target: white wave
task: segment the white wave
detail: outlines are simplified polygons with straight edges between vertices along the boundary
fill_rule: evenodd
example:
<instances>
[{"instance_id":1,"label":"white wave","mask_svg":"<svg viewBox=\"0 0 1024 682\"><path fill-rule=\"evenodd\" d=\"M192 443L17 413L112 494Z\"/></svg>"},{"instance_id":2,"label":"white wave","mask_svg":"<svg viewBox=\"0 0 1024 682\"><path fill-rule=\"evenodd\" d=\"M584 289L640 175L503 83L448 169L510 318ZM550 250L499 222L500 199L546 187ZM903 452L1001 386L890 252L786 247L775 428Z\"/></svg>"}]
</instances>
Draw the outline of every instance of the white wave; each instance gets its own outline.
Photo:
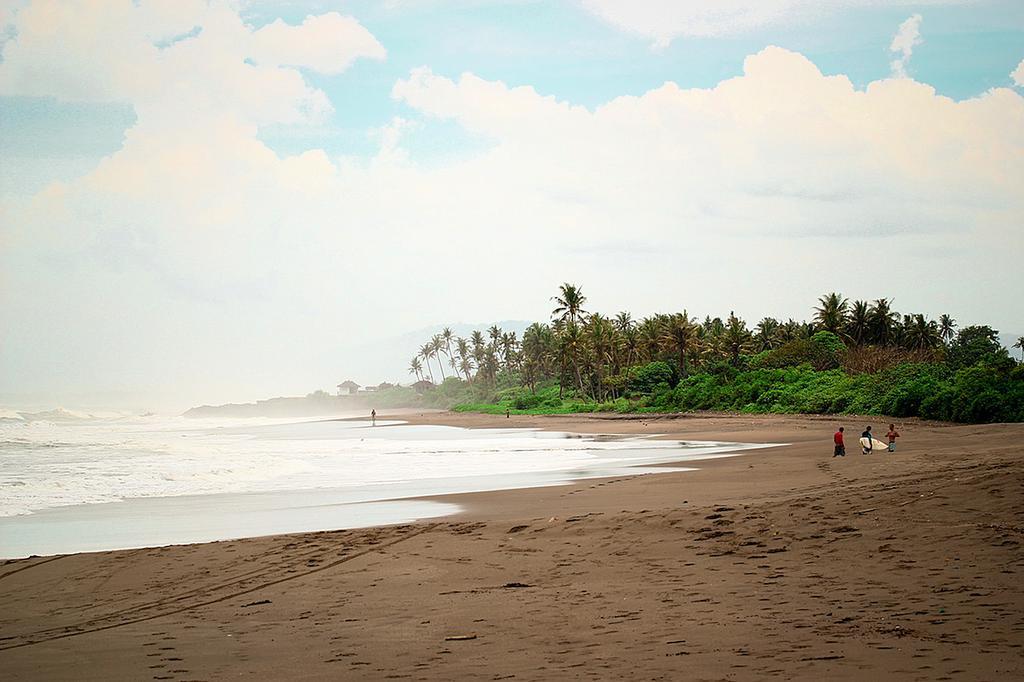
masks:
<instances>
[{"instance_id":1,"label":"white wave","mask_svg":"<svg viewBox=\"0 0 1024 682\"><path fill-rule=\"evenodd\" d=\"M18 515L60 506L112 502L132 498L331 488L366 489L455 477L493 477L587 471L624 461L640 464L683 459L679 444L635 438L602 439L520 429L469 430L446 427L369 425L361 422L269 420L201 420L147 416L100 420L0 422L0 516ZM701 444L690 451L708 453L723 449L712 444Z\"/></svg>"}]
</instances>

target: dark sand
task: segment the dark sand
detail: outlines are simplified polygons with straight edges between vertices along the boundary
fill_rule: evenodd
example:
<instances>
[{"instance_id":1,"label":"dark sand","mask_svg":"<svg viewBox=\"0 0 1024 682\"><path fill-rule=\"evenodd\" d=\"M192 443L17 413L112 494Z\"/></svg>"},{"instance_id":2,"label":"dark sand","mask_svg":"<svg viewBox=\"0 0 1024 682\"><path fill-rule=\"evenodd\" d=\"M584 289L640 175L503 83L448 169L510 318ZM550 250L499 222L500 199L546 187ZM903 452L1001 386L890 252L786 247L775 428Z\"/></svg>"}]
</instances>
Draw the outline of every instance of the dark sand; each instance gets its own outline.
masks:
<instances>
[{"instance_id":1,"label":"dark sand","mask_svg":"<svg viewBox=\"0 0 1024 682\"><path fill-rule=\"evenodd\" d=\"M530 426L584 432L669 434L680 439L794 443L700 464L701 471L587 481L562 487L455 496L467 511L441 522L14 561L0 565L0 678L7 679L466 679L841 679L1024 680L1024 425L958 426L906 421L898 453L861 456L853 444L846 459L831 459L833 420L813 417L701 417L630 419L599 417L500 417L430 414L421 421L472 426ZM864 424L846 420L850 445Z\"/></svg>"}]
</instances>

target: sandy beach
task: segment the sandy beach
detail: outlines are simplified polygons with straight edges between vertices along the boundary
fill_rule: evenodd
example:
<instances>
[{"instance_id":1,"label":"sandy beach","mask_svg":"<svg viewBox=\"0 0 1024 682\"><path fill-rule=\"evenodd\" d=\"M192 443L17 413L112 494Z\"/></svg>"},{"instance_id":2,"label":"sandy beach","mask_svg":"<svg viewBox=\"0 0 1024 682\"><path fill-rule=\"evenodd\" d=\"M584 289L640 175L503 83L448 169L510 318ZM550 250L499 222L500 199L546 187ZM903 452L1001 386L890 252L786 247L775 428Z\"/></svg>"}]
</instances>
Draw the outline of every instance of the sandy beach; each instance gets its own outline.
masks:
<instances>
[{"instance_id":1,"label":"sandy beach","mask_svg":"<svg viewBox=\"0 0 1024 682\"><path fill-rule=\"evenodd\" d=\"M114 679L215 680L233 677L260 679L661 679L670 680L839 679L992 680L1024 677L1024 518L1023 425L964 426L905 421L898 453L862 456L854 443L863 423L846 419L848 457L831 458L834 419L803 416L603 416L515 417L438 413L402 417L416 422L474 427L528 427L585 433L655 434L668 439L790 443L697 464L699 471L590 480L563 486L447 497L465 509L455 517L406 525L9 561L0 566L0 675L5 679ZM872 418L877 432L889 422Z\"/></svg>"}]
</instances>

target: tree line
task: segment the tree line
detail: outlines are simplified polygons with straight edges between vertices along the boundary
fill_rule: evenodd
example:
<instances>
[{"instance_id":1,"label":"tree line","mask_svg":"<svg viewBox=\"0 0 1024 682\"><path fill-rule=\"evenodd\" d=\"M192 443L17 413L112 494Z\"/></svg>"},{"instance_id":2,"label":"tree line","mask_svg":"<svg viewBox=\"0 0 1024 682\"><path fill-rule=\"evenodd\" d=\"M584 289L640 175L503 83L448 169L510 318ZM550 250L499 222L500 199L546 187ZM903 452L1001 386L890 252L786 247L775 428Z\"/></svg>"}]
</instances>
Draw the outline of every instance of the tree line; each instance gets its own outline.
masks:
<instances>
[{"instance_id":1,"label":"tree line","mask_svg":"<svg viewBox=\"0 0 1024 682\"><path fill-rule=\"evenodd\" d=\"M632 372L639 366L658 361L672 364L679 379L723 363L739 368L749 364L759 354L784 349L798 350L820 332L832 333L849 349L848 360L866 370L883 368L904 361L940 362L957 336L957 322L946 313L933 320L922 314L902 314L893 309L891 299L850 301L837 292L820 296L810 321L764 317L752 328L732 312L726 317L691 318L687 312L655 314L636 321L628 311L609 316L587 310L587 299L581 287L566 282L558 290L549 322L531 324L519 339L516 333L493 326L485 332L475 331L467 338L457 337L447 328L423 344L409 365L409 372L418 379L440 384L450 377L488 388L518 384L532 390L547 382L557 381L560 398L567 392L597 401L619 398L628 389ZM999 345L995 332L984 327L990 342ZM1024 352L1024 337L1017 344Z\"/></svg>"}]
</instances>

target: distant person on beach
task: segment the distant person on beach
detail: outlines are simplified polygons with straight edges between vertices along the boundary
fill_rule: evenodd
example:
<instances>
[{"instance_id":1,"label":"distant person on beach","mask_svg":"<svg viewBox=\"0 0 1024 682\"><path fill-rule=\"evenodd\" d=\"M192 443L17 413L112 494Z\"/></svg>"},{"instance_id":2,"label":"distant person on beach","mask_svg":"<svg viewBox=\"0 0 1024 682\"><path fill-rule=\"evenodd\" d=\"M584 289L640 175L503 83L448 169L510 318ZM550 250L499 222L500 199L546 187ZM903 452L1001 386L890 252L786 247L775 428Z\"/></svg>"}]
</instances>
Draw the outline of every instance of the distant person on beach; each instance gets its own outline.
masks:
<instances>
[{"instance_id":1,"label":"distant person on beach","mask_svg":"<svg viewBox=\"0 0 1024 682\"><path fill-rule=\"evenodd\" d=\"M845 457L844 431L844 427L839 427L838 431L834 435L834 457L840 456Z\"/></svg>"},{"instance_id":2,"label":"distant person on beach","mask_svg":"<svg viewBox=\"0 0 1024 682\"><path fill-rule=\"evenodd\" d=\"M895 452L896 448L896 439L900 437L900 433L896 430L894 424L889 424L889 430L887 434L888 444L888 452Z\"/></svg>"},{"instance_id":3,"label":"distant person on beach","mask_svg":"<svg viewBox=\"0 0 1024 682\"><path fill-rule=\"evenodd\" d=\"M376 413L375 409L371 409L371 426L375 426L376 417Z\"/></svg>"},{"instance_id":4,"label":"distant person on beach","mask_svg":"<svg viewBox=\"0 0 1024 682\"><path fill-rule=\"evenodd\" d=\"M871 428L870 424L862 434L861 438L866 440L866 445L862 442L863 454L871 454L873 450L873 437L871 432Z\"/></svg>"}]
</instances>

